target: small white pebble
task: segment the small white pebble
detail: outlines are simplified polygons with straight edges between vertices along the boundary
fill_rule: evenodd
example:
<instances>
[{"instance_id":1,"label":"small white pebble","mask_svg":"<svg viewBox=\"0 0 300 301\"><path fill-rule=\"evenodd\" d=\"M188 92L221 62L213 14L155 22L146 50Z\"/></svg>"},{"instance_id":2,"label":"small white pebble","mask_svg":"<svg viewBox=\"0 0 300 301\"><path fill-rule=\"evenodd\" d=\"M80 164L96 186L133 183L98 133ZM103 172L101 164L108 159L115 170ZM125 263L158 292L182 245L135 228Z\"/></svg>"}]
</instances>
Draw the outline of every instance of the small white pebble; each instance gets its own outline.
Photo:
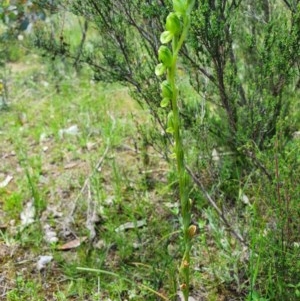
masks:
<instances>
[{"instance_id":1,"label":"small white pebble","mask_svg":"<svg viewBox=\"0 0 300 301\"><path fill-rule=\"evenodd\" d=\"M49 256L45 255L47 256L39 256L39 259L37 263L37 267L38 271L40 271L45 268L47 264L51 262L53 258L53 256Z\"/></svg>"}]
</instances>

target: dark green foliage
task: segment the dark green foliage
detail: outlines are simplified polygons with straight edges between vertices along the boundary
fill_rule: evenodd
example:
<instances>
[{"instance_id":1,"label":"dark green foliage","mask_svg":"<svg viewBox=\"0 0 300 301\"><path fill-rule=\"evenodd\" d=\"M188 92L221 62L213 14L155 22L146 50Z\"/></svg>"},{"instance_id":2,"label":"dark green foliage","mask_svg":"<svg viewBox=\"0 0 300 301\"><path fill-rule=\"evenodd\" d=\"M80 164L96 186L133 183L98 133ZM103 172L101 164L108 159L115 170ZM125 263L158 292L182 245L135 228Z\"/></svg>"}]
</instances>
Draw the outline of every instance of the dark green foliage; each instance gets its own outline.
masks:
<instances>
[{"instance_id":1,"label":"dark green foliage","mask_svg":"<svg viewBox=\"0 0 300 301\"><path fill-rule=\"evenodd\" d=\"M234 152L243 151L248 158L250 149L244 148L249 142L261 149L267 148L269 140L275 135L277 122L280 117L287 116L290 100L286 97L295 86L291 84L295 74L299 57L298 49L300 40L299 27L299 13L289 12L279 2L277 8L255 4L250 1L242 1L230 3L223 5L224 1L199 1L199 8L194 14L194 25L192 29L191 41L192 49L187 49L187 60L192 68L191 82L197 91L205 93L208 100L214 103L221 109L221 124L212 124L212 131L221 139L221 143L227 142L227 146ZM208 85L196 85L199 81L201 72L209 79ZM194 68L199 71L194 73ZM286 11L283 15L282 10Z\"/></svg>"},{"instance_id":2,"label":"dark green foliage","mask_svg":"<svg viewBox=\"0 0 300 301\"><path fill-rule=\"evenodd\" d=\"M250 260L250 268L251 278L255 273L252 272L253 265L257 264L258 272L258 276L254 284L252 289L259 291L272 300L296 300L300 296L297 292L297 286L300 282L299 272L295 272L300 269L299 262L300 258L299 245L300 235L298 222L300 217L299 196L299 157L296 150L299 149L299 140L296 139L283 146L280 134L274 139L274 148L271 152L260 153L260 158L268 166L274 168L275 175L272 184L266 179L260 179L255 188L259 190L260 199L253 206L254 212L252 230L252 249L255 253ZM277 129L280 133L280 128Z\"/></svg>"}]
</instances>

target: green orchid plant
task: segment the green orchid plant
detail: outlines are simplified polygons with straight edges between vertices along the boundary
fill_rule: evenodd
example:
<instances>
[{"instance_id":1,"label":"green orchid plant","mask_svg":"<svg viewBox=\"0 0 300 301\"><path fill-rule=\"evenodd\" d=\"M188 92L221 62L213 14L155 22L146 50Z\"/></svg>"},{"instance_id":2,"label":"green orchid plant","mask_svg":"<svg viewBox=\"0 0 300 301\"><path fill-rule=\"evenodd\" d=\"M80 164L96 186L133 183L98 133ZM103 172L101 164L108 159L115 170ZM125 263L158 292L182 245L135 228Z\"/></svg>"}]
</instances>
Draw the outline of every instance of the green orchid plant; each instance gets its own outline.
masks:
<instances>
[{"instance_id":1,"label":"green orchid plant","mask_svg":"<svg viewBox=\"0 0 300 301\"><path fill-rule=\"evenodd\" d=\"M165 30L160 36L160 40L163 45L159 49L158 54L158 58L160 62L156 67L155 72L157 76L166 76L166 80L161 83L161 94L162 96L161 107L167 108L171 108L168 114L168 119L166 132L172 134L174 139L174 157L176 160L179 185L182 225L184 248L184 252L179 270L180 288L184 297L184 301L188 301L189 296L190 276L190 252L192 244L192 239L196 231L196 226L191 225L191 201L189 198L189 176L185 168L185 162L182 135L182 131L178 103L178 90L176 86L176 76L177 64L179 52L188 34L191 21L191 12L196 0L173 0L173 11L166 17Z\"/></svg>"}]
</instances>

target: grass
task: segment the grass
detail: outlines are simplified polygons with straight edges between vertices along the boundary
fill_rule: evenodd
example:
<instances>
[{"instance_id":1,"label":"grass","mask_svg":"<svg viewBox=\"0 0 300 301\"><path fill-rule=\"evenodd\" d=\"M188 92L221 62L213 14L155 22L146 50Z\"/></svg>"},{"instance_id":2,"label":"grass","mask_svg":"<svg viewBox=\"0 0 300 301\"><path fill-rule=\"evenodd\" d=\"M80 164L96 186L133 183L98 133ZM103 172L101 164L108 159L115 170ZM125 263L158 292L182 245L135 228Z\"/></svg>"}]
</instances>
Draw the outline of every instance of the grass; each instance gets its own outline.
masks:
<instances>
[{"instance_id":1,"label":"grass","mask_svg":"<svg viewBox=\"0 0 300 301\"><path fill-rule=\"evenodd\" d=\"M165 248L170 233L174 231L169 221L171 215L161 199L168 200L169 194L145 190L141 144L132 114L137 113L143 116L143 122L148 122L146 117L131 99L126 89L117 85L105 85L91 82L88 72L79 78L68 73L60 85L60 92L55 94L55 83L35 58L26 57L30 61L11 65L13 72L9 87L11 99L8 111L2 111L0 120L1 138L1 181L9 174L14 179L0 191L1 232L0 249L8 248L10 252L1 257L1 281L0 300L109 300L122 300L127 297L133 300L156 300L155 295L147 287L156 291L163 290L170 269L174 269L171 258ZM36 211L35 222L22 229L20 222L20 214L30 200L34 201ZM77 248L62 252L57 247L78 237L91 235L87 222L91 224L95 236ZM159 157L150 152L149 175L156 182L165 177L166 170L157 169ZM37 271L36 264L39 255L52 255L54 259L42 272ZM79 266L113 271L120 276L94 274L77 270ZM59 238L57 244L49 244L45 239L45 225L49 225ZM75 136L67 133L60 135L60 130L69 128L74 125L79 129ZM133 223L132 229L116 232L116 228L129 222ZM147 224L138 229L133 225L144 219ZM161 221L157 217L158 213L166 218ZM97 216L96 221L91 221L92 215ZM95 167L102 157L101 166Z\"/></svg>"},{"instance_id":2,"label":"grass","mask_svg":"<svg viewBox=\"0 0 300 301\"><path fill-rule=\"evenodd\" d=\"M167 186L169 171L159 156L148 147L147 151L147 169L145 174L145 149L132 114L139 114L144 125L148 122L147 117L135 104L122 86L91 83L88 73L79 78L70 76L61 82L60 93L54 93L56 83L51 80L45 85L47 77L42 64L30 62L11 65L13 72L10 84L11 100L8 111L1 112L0 126L1 130L1 157L1 180L7 175L13 176L13 180L1 190L1 227L0 250L9 249L1 259L0 274L2 278L0 300L82 300L161 300L160 295L172 301L177 292L177 263L180 259L178 203L174 202L173 185ZM36 211L35 222L22 230L20 216L30 199L34 200ZM59 251L58 247L76 238L91 235L87 222L91 223L95 232L95 236L78 247L67 251ZM52 255L54 260L42 271L37 271L36 263L40 255ZM45 228L46 224L57 234L58 242L53 244L45 241ZM61 137L58 131L77 125L79 134L74 136L66 134ZM194 247L193 260L198 266L200 253L206 251ZM132 229L116 232L117 227L132 222ZM106 271L106 273L94 273L77 267ZM197 285L200 274L194 280L194 291L201 290ZM146 221L145 225L139 228L134 227L140 221ZM94 169L102 157L103 161L98 171ZM91 210L98 218L91 222ZM145 176L152 183L151 187L145 183Z\"/></svg>"}]
</instances>

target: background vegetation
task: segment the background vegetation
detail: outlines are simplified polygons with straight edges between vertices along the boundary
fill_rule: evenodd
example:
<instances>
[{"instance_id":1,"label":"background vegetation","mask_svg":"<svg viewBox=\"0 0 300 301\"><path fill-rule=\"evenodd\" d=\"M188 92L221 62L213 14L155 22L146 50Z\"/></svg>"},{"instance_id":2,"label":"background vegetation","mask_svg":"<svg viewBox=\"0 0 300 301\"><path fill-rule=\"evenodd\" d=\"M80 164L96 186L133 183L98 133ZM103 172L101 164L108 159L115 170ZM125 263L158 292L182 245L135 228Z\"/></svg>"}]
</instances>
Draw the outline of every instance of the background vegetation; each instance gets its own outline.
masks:
<instances>
[{"instance_id":1,"label":"background vegetation","mask_svg":"<svg viewBox=\"0 0 300 301\"><path fill-rule=\"evenodd\" d=\"M172 158L172 136L166 132L167 115L161 107L160 82L153 71L158 62L157 54L166 17L172 6L172 1L77 0L54 2L5 1L0 5L1 27L0 59L2 84L1 97L9 109L0 113L1 152L0 179L0 249L1 275L0 297L4 300L117 300L175 300L179 298L177 272L183 248L180 227L177 177ZM186 168L192 179L189 185L189 196L193 200L192 221L198 229L192 248L191 295L197 300L296 300L300 299L299 204L299 104L299 77L300 7L297 0L258 1L198 0L192 13L192 22L188 39L180 54L178 76L180 115L182 119ZM24 225L22 216L31 202L34 209L33 222ZM36 265L40 255L52 255L52 261L40 270ZM76 267L97 268L99 273L84 272ZM49 239L50 231L57 239ZM14 178L5 183L8 175ZM66 242L74 242L70 249Z\"/></svg>"}]
</instances>

